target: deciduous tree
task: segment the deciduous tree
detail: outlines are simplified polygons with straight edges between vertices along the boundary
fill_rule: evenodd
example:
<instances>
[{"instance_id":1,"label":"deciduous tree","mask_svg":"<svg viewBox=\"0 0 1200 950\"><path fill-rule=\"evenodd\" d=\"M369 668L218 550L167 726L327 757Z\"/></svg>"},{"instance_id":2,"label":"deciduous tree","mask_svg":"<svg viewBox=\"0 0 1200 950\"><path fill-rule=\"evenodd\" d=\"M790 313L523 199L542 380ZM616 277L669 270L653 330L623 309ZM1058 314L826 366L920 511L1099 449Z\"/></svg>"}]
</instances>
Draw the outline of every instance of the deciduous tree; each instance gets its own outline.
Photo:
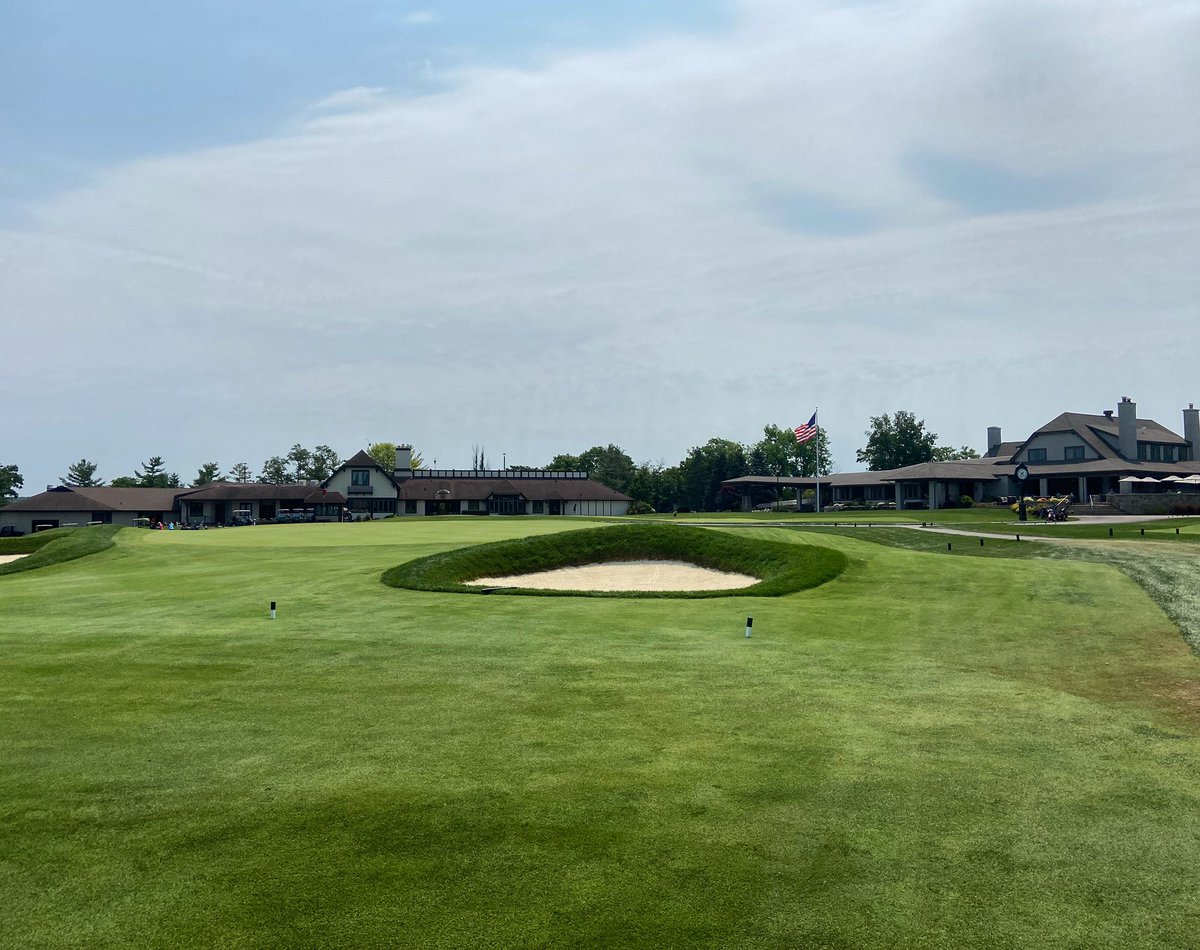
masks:
<instances>
[{"instance_id":1,"label":"deciduous tree","mask_svg":"<svg viewBox=\"0 0 1200 950\"><path fill-rule=\"evenodd\" d=\"M975 459L980 457L979 453L971 447L965 445L957 449L947 446L938 446L933 449L932 460L937 461L951 461Z\"/></svg>"},{"instance_id":2,"label":"deciduous tree","mask_svg":"<svg viewBox=\"0 0 1200 950\"><path fill-rule=\"evenodd\" d=\"M705 445L692 448L679 467L680 475L680 499L683 506L699 510L719 510L725 507L727 500L722 491L722 482L727 479L734 478L747 474L746 448L739 443L719 438L712 438Z\"/></svg>"},{"instance_id":3,"label":"deciduous tree","mask_svg":"<svg viewBox=\"0 0 1200 950\"><path fill-rule=\"evenodd\" d=\"M278 456L274 456L264 461L260 478L262 482L274 484L291 484L294 480L288 466L288 459Z\"/></svg>"},{"instance_id":4,"label":"deciduous tree","mask_svg":"<svg viewBox=\"0 0 1200 950\"><path fill-rule=\"evenodd\" d=\"M870 428L866 431L867 445L857 451L857 460L861 463L866 463L870 470L887 470L932 461L937 435L926 430L924 420L917 420L914 413L904 410L898 410L890 417L886 414L871 418Z\"/></svg>"},{"instance_id":5,"label":"deciduous tree","mask_svg":"<svg viewBox=\"0 0 1200 950\"><path fill-rule=\"evenodd\" d=\"M19 473L17 464L0 465L0 508L9 501L17 497L18 491L24 484L24 477Z\"/></svg>"}]
</instances>

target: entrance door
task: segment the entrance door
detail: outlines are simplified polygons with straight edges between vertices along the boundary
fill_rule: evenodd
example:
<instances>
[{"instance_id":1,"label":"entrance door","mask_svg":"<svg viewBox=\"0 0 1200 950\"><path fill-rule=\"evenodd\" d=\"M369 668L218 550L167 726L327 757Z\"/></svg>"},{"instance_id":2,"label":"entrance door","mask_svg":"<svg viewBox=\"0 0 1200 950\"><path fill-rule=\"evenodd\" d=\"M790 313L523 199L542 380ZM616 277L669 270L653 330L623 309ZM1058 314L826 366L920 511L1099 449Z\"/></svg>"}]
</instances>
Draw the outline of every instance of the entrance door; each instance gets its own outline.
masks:
<instances>
[{"instance_id":1,"label":"entrance door","mask_svg":"<svg viewBox=\"0 0 1200 950\"><path fill-rule=\"evenodd\" d=\"M551 515L562 515L562 504L560 500L550 500L548 503L548 513Z\"/></svg>"}]
</instances>

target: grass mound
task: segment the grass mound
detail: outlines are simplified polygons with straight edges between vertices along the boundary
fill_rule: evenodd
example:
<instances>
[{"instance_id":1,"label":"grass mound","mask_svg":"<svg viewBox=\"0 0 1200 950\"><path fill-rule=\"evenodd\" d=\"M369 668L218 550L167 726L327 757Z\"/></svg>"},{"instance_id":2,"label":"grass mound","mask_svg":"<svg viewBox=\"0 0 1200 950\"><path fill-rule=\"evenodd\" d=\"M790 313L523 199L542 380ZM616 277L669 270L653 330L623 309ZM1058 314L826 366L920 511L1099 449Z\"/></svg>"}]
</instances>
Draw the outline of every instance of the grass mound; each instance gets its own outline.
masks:
<instances>
[{"instance_id":1,"label":"grass mound","mask_svg":"<svg viewBox=\"0 0 1200 950\"><path fill-rule=\"evenodd\" d=\"M120 526L101 525L81 528L58 528L22 537L3 539L0 543L0 555L24 554L29 555L15 561L0 565L0 575L16 573L49 566L93 554L111 547L116 533L120 530Z\"/></svg>"},{"instance_id":2,"label":"grass mound","mask_svg":"<svg viewBox=\"0 0 1200 950\"><path fill-rule=\"evenodd\" d=\"M573 531L488 544L445 552L401 564L383 573L382 581L390 586L416 590L481 594L485 589L466 584L479 577L520 575L540 571L598 563L643 560L678 560L717 570L759 577L759 583L743 588L700 591L646 591L642 592L558 591L513 587L503 589L504 593L544 596L691 598L743 596L777 596L815 587L838 576L849 562L843 553L832 549L800 544L755 540L713 530L649 524L638 524Z\"/></svg>"}]
</instances>

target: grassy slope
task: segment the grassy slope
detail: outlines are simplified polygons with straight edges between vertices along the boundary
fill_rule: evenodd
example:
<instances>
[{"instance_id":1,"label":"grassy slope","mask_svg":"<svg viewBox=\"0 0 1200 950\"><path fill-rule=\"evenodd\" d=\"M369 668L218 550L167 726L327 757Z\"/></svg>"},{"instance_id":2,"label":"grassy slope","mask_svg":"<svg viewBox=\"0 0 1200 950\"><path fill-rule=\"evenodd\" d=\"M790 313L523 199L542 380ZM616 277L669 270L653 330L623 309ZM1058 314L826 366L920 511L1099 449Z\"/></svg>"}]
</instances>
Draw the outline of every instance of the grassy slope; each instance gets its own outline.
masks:
<instances>
[{"instance_id":1,"label":"grassy slope","mask_svg":"<svg viewBox=\"0 0 1200 950\"><path fill-rule=\"evenodd\" d=\"M92 558L0 580L0 901L0 945L176 946L537 944L888 947L1191 947L1200 924L1194 884L1199 851L1200 743L1193 693L1198 668L1174 629L1130 579L1100 565L949 557L892 549L850 538L803 536L845 550L853 562L841 579L815 590L777 600L633 601L483 598L389 590L377 578L398 560L461 544L564 528L562 522L495 520L268 527L217 532L119 534L117 546ZM755 639L741 637L746 613L755 615ZM795 532L763 528L765 536L787 541ZM269 599L280 602L279 620L265 618Z\"/></svg>"}]
</instances>

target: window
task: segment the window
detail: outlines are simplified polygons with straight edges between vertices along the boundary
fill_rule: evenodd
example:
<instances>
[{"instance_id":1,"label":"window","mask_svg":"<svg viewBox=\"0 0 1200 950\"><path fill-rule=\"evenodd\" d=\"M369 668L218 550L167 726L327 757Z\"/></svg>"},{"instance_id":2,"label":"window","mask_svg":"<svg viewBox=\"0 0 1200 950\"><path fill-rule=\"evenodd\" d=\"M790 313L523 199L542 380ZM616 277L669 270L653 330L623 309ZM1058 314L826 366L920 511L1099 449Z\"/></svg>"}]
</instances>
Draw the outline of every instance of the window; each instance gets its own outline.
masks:
<instances>
[{"instance_id":1,"label":"window","mask_svg":"<svg viewBox=\"0 0 1200 950\"><path fill-rule=\"evenodd\" d=\"M472 499L467 501L467 512L475 512L480 510L480 501L476 499Z\"/></svg>"},{"instance_id":2,"label":"window","mask_svg":"<svg viewBox=\"0 0 1200 950\"><path fill-rule=\"evenodd\" d=\"M1150 461L1162 461L1162 446L1157 444L1150 444Z\"/></svg>"},{"instance_id":3,"label":"window","mask_svg":"<svg viewBox=\"0 0 1200 950\"><path fill-rule=\"evenodd\" d=\"M369 510L374 514L395 514L395 499L390 499L376 498L369 501Z\"/></svg>"},{"instance_id":4,"label":"window","mask_svg":"<svg viewBox=\"0 0 1200 950\"><path fill-rule=\"evenodd\" d=\"M1046 462L1046 448L1032 448L1028 450L1027 461L1031 463L1036 462Z\"/></svg>"},{"instance_id":5,"label":"window","mask_svg":"<svg viewBox=\"0 0 1200 950\"><path fill-rule=\"evenodd\" d=\"M366 469L353 469L351 472L351 486L368 486L370 483L370 470Z\"/></svg>"},{"instance_id":6,"label":"window","mask_svg":"<svg viewBox=\"0 0 1200 950\"><path fill-rule=\"evenodd\" d=\"M1067 461L1083 461L1085 451L1083 446L1066 446L1064 450L1064 459Z\"/></svg>"},{"instance_id":7,"label":"window","mask_svg":"<svg viewBox=\"0 0 1200 950\"><path fill-rule=\"evenodd\" d=\"M405 514L417 514L417 504L416 500L405 500Z\"/></svg>"},{"instance_id":8,"label":"window","mask_svg":"<svg viewBox=\"0 0 1200 950\"><path fill-rule=\"evenodd\" d=\"M1137 455L1139 460L1147 460L1149 457L1149 445L1140 442L1137 447Z\"/></svg>"},{"instance_id":9,"label":"window","mask_svg":"<svg viewBox=\"0 0 1200 950\"><path fill-rule=\"evenodd\" d=\"M544 514L544 505L543 501L538 500L532 502L532 514Z\"/></svg>"}]
</instances>

